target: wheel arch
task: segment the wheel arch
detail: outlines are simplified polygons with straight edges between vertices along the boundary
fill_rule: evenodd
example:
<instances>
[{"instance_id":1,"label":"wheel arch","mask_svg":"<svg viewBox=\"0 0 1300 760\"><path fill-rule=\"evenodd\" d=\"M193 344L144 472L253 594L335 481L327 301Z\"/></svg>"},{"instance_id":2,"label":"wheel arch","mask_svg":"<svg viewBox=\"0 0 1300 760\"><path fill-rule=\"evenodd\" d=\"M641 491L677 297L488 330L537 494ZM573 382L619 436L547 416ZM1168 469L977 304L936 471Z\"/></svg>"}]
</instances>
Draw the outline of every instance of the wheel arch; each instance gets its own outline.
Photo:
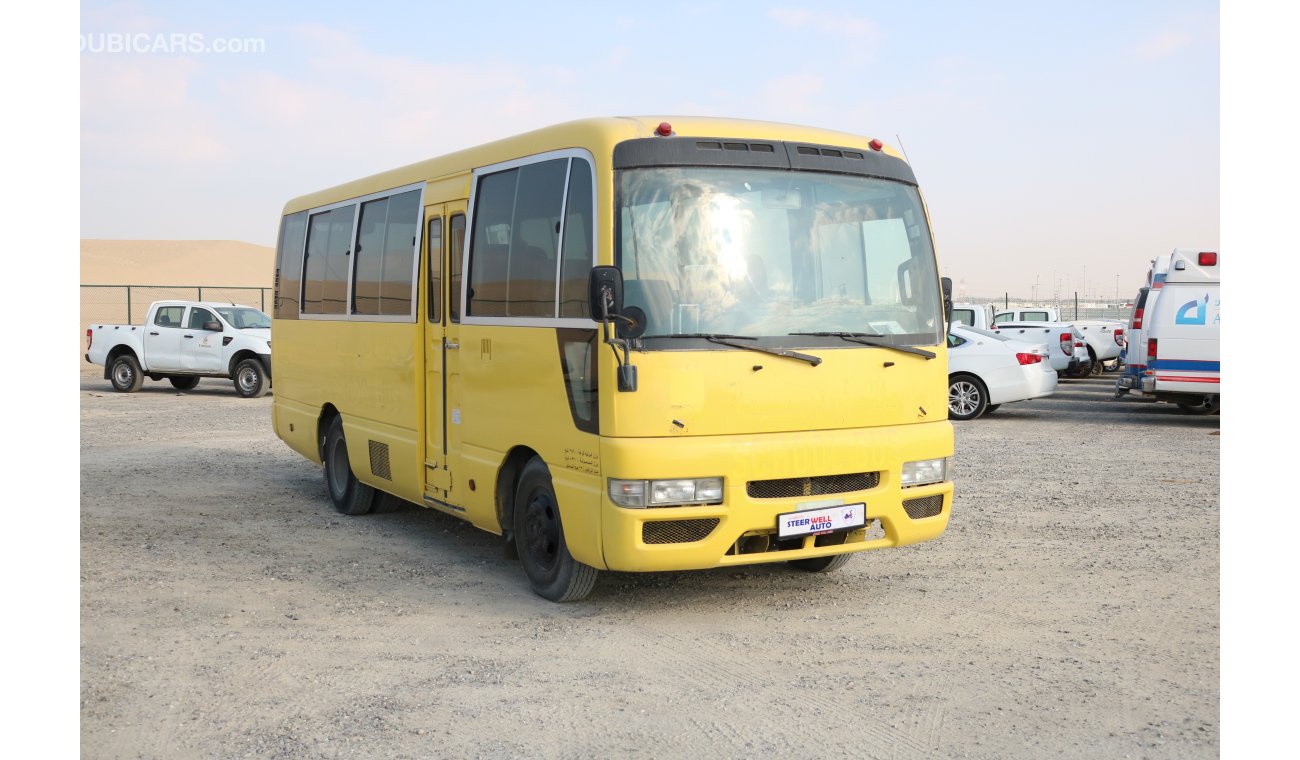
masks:
<instances>
[{"instance_id":1,"label":"wheel arch","mask_svg":"<svg viewBox=\"0 0 1300 760\"><path fill-rule=\"evenodd\" d=\"M519 445L509 450L497 474L494 495L496 514L503 538L508 542L513 542L514 501L520 474L526 463L535 457L546 463L537 452L528 446Z\"/></svg>"},{"instance_id":2,"label":"wheel arch","mask_svg":"<svg viewBox=\"0 0 1300 760\"><path fill-rule=\"evenodd\" d=\"M335 417L341 417L341 414L335 406L331 403L326 403L322 408L317 420L316 437L318 455L323 463L324 459L324 449L325 437L329 427Z\"/></svg>"},{"instance_id":3,"label":"wheel arch","mask_svg":"<svg viewBox=\"0 0 1300 760\"><path fill-rule=\"evenodd\" d=\"M245 348L240 350L233 354L228 363L227 370L227 375L232 378L235 376L235 369L240 363L246 359L256 359L261 363L269 381L270 375L261 359L260 355L250 349Z\"/></svg>"},{"instance_id":4,"label":"wheel arch","mask_svg":"<svg viewBox=\"0 0 1300 760\"><path fill-rule=\"evenodd\" d=\"M147 371L140 359L138 354L129 346L125 344L117 344L110 349L104 361L104 369L103 378L107 380L111 378L111 368L114 362L122 355L128 355L135 359L140 366L142 371Z\"/></svg>"}]
</instances>

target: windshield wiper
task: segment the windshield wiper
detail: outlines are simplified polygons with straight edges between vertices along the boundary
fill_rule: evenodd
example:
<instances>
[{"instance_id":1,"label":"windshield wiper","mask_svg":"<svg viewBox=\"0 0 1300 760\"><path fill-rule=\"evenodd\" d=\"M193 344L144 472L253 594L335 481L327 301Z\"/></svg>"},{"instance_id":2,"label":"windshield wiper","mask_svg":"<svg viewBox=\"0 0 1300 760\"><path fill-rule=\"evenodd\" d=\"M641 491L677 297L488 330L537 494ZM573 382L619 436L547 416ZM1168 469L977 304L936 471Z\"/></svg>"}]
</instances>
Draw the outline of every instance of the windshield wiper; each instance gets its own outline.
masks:
<instances>
[{"instance_id":1,"label":"windshield wiper","mask_svg":"<svg viewBox=\"0 0 1300 760\"><path fill-rule=\"evenodd\" d=\"M642 340L652 338L696 338L722 345L805 361L815 367L824 361L819 357L783 349L771 348L755 345L733 342L737 340L758 340L754 337L738 335L705 333L678 333L674 334L642 336Z\"/></svg>"},{"instance_id":2,"label":"windshield wiper","mask_svg":"<svg viewBox=\"0 0 1300 760\"><path fill-rule=\"evenodd\" d=\"M792 335L801 335L821 337L838 337L846 341L874 347L891 349L924 357L928 360L936 358L936 354L932 352L910 346L885 343L866 339L872 337L886 337L876 333L834 332L802 332L788 333Z\"/></svg>"}]
</instances>

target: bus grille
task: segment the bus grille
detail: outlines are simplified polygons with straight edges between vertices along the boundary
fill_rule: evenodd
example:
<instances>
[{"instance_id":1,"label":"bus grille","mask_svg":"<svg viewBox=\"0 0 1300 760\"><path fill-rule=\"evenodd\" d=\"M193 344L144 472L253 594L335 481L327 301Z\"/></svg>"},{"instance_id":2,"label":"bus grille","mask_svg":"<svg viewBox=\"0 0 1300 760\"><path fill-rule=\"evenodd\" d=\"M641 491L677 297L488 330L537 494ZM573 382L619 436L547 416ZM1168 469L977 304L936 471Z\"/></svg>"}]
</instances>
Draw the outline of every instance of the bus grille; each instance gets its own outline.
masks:
<instances>
[{"instance_id":1,"label":"bus grille","mask_svg":"<svg viewBox=\"0 0 1300 760\"><path fill-rule=\"evenodd\" d=\"M643 542L647 544L661 544L688 543L702 540L708 536L720 522L719 518L677 520L647 522L643 524Z\"/></svg>"},{"instance_id":2,"label":"bus grille","mask_svg":"<svg viewBox=\"0 0 1300 760\"><path fill-rule=\"evenodd\" d=\"M876 487L879 483L880 477L879 471L834 475L754 481L746 483L748 497L759 499L771 499L836 494L864 490Z\"/></svg>"},{"instance_id":3,"label":"bus grille","mask_svg":"<svg viewBox=\"0 0 1300 760\"><path fill-rule=\"evenodd\" d=\"M943 498L942 493L927 497L902 501L906 512L911 519L919 519L939 515L942 511Z\"/></svg>"}]
</instances>

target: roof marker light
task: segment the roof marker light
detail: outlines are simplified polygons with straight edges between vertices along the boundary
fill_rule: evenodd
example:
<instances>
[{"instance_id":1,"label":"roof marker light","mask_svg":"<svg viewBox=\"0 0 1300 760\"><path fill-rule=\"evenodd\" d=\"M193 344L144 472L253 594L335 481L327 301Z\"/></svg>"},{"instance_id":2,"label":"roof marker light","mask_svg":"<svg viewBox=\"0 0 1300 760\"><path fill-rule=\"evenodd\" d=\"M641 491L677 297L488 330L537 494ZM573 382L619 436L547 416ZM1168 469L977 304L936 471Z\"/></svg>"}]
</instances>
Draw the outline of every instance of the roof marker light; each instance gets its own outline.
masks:
<instances>
[{"instance_id":1,"label":"roof marker light","mask_svg":"<svg viewBox=\"0 0 1300 760\"><path fill-rule=\"evenodd\" d=\"M1217 263L1217 252L1200 252L1198 255L1198 266L1215 266Z\"/></svg>"},{"instance_id":2,"label":"roof marker light","mask_svg":"<svg viewBox=\"0 0 1300 760\"><path fill-rule=\"evenodd\" d=\"M661 122L656 129L655 133L660 136L668 136L672 135L673 131L671 124L667 122Z\"/></svg>"},{"instance_id":3,"label":"roof marker light","mask_svg":"<svg viewBox=\"0 0 1300 760\"><path fill-rule=\"evenodd\" d=\"M868 144L871 149L878 152L883 150L883 143L878 139L872 139Z\"/></svg>"}]
</instances>

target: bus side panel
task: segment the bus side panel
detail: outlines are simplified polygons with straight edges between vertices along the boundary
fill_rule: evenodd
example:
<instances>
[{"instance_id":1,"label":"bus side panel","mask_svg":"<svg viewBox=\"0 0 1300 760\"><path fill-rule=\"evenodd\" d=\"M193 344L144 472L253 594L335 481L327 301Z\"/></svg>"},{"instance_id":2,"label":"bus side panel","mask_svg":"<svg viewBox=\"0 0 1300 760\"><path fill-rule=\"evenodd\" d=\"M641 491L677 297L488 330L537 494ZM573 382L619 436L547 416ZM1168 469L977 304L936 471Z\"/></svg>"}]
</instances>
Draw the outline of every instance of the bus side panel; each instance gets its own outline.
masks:
<instances>
[{"instance_id":1,"label":"bus side panel","mask_svg":"<svg viewBox=\"0 0 1300 760\"><path fill-rule=\"evenodd\" d=\"M321 409L285 397L277 388L273 405L273 425L277 436L292 449L318 465L322 464L317 436L317 423Z\"/></svg>"},{"instance_id":2,"label":"bus side panel","mask_svg":"<svg viewBox=\"0 0 1300 760\"><path fill-rule=\"evenodd\" d=\"M274 406L277 434L302 455L319 464L317 421L328 404L343 416L352 469L360 481L419 503L423 497L423 464L417 427L423 413L421 363L421 324L298 319L276 321ZM385 447L392 481L372 474L370 458L370 440L377 444L376 467L380 469ZM294 424L294 432L287 431L288 423Z\"/></svg>"},{"instance_id":3,"label":"bus side panel","mask_svg":"<svg viewBox=\"0 0 1300 760\"><path fill-rule=\"evenodd\" d=\"M466 507L466 517L480 527L500 533L492 485L509 451L521 445L537 453L549 468L559 504L566 542L573 557L595 567L604 567L600 546L600 509L599 444L597 436L577 430L570 408L554 328L474 325L462 324L460 357L464 389L459 417L464 445L463 474L458 475L456 463L452 462L454 503ZM475 480L475 490L466 492L465 479Z\"/></svg>"}]
</instances>

